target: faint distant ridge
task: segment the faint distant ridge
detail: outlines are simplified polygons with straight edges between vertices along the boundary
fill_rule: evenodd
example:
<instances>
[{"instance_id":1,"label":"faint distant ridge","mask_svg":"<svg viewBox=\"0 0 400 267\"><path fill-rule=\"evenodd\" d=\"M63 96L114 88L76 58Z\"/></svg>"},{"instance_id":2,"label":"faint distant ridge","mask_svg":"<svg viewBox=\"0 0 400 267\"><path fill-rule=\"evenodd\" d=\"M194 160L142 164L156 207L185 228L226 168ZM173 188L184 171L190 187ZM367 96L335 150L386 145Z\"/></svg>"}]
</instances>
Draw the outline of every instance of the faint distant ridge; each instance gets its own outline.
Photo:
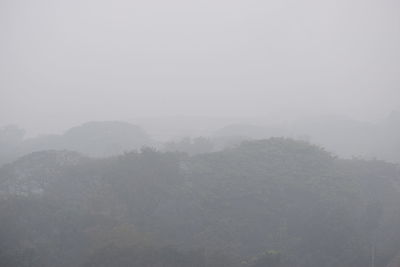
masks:
<instances>
[{"instance_id":1,"label":"faint distant ridge","mask_svg":"<svg viewBox=\"0 0 400 267\"><path fill-rule=\"evenodd\" d=\"M0 165L14 160L20 156L34 152L49 150L66 150L75 151L87 156L96 157L106 157L124 153L128 151L140 149L141 147L151 145L152 141L148 134L140 127L126 122L114 121L98 121L94 122L88 122L70 129L63 134L59 135L44 135L32 138L24 139L20 138L14 142L0 143L0 148L4 147L3 152L5 155L1 157L2 151L0 151Z\"/></svg>"},{"instance_id":2,"label":"faint distant ridge","mask_svg":"<svg viewBox=\"0 0 400 267\"><path fill-rule=\"evenodd\" d=\"M151 144L151 139L143 129L138 126L126 122L114 121L101 121L97 122L88 122L76 127L74 127L65 132L63 136L63 141L67 149L73 150L91 156L108 156L120 154L126 151L134 150Z\"/></svg>"},{"instance_id":3,"label":"faint distant ridge","mask_svg":"<svg viewBox=\"0 0 400 267\"><path fill-rule=\"evenodd\" d=\"M284 136L284 130L274 127L261 126L257 125L249 124L230 124L216 131L214 135L219 137L223 136L228 137L238 137L254 139L263 139L273 137Z\"/></svg>"},{"instance_id":4,"label":"faint distant ridge","mask_svg":"<svg viewBox=\"0 0 400 267\"><path fill-rule=\"evenodd\" d=\"M332 152L341 157L350 158L355 157L369 159L378 159L398 163L400 162L400 111L393 111L388 117L376 122L366 122L354 120L343 117L332 116L320 117L298 121L286 125L273 127L247 124L232 124L224 127L216 131L214 135L220 139L238 139L241 141L251 139L255 140L276 137L288 137L299 140L305 140L322 147Z\"/></svg>"}]
</instances>

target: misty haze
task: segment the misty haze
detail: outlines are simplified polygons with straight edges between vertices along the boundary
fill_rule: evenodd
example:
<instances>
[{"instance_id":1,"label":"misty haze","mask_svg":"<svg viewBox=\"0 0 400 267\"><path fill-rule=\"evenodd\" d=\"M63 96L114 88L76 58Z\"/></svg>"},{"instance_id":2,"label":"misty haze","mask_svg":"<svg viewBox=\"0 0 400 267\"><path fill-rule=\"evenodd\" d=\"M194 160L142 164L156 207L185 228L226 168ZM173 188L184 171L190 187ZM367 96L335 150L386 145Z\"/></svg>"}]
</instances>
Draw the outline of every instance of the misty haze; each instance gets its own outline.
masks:
<instances>
[{"instance_id":1,"label":"misty haze","mask_svg":"<svg viewBox=\"0 0 400 267\"><path fill-rule=\"evenodd\" d=\"M400 267L400 2L396 0L270 0L135 1L121 0L0 0L0 267Z\"/></svg>"}]
</instances>

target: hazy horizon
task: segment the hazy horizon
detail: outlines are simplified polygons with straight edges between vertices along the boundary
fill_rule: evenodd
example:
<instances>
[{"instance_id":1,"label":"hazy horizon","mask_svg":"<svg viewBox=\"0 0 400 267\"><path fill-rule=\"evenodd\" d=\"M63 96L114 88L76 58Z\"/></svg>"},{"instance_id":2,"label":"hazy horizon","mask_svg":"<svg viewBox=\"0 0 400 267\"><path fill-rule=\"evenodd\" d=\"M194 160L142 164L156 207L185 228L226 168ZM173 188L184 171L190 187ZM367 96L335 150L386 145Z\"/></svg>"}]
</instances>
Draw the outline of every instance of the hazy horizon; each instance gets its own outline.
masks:
<instances>
[{"instance_id":1,"label":"hazy horizon","mask_svg":"<svg viewBox=\"0 0 400 267\"><path fill-rule=\"evenodd\" d=\"M196 1L174 0L0 0L0 267L336 267L392 267L400 265L400 0L201 0Z\"/></svg>"},{"instance_id":2,"label":"hazy horizon","mask_svg":"<svg viewBox=\"0 0 400 267\"><path fill-rule=\"evenodd\" d=\"M391 0L345 1L241 1L211 0L190 2L178 0L168 1L96 1L2 0L0 7L0 125L18 124L32 134L58 132L86 121L120 120L132 122L136 118L173 117L260 118L281 121L313 116L338 115L360 120L373 121L387 116L391 111L400 110L400 29L399 2Z\"/></svg>"}]
</instances>

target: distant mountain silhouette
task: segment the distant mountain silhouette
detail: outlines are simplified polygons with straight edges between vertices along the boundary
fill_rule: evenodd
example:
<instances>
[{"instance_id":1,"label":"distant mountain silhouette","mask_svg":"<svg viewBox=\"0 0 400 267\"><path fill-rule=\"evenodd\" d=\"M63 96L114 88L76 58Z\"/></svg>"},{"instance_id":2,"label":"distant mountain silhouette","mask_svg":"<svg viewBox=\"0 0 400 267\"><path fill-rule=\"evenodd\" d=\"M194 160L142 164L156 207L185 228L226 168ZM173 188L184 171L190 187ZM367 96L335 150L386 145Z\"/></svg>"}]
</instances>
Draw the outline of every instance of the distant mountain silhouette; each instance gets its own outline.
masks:
<instances>
[{"instance_id":1,"label":"distant mountain silhouette","mask_svg":"<svg viewBox=\"0 0 400 267\"><path fill-rule=\"evenodd\" d=\"M272 137L277 136L283 136L285 132L281 129L273 127L265 127L256 125L248 124L232 124L224 127L216 131L214 135L219 137L223 136L228 137L244 137L254 139L263 139Z\"/></svg>"},{"instance_id":2,"label":"distant mountain silhouette","mask_svg":"<svg viewBox=\"0 0 400 267\"><path fill-rule=\"evenodd\" d=\"M272 137L289 137L295 139L307 141L323 147L339 156L347 158L358 157L369 159L379 159L399 163L400 159L400 112L392 112L387 118L375 123L357 121L342 117L337 117L329 116L300 121L285 126L277 127L271 127L247 124L234 124L226 126L215 132L215 136L221 138L240 138L241 140L252 139L264 139Z\"/></svg>"},{"instance_id":3,"label":"distant mountain silhouette","mask_svg":"<svg viewBox=\"0 0 400 267\"><path fill-rule=\"evenodd\" d=\"M0 137L4 137L5 141L0 143L0 165L5 163L10 162L20 156L37 151L52 150L72 150L88 156L97 157L104 157L111 156L123 153L127 151L135 150L152 144L152 140L143 129L138 126L129 123L116 121L101 121L99 122L89 122L70 129L63 134L59 135L44 135L32 138L25 139L19 138L13 142L7 141L13 138L9 136L12 128L8 127L3 129L0 133ZM21 135L15 129L11 132L15 132Z\"/></svg>"},{"instance_id":4,"label":"distant mountain silhouette","mask_svg":"<svg viewBox=\"0 0 400 267\"><path fill-rule=\"evenodd\" d=\"M120 154L124 152L141 148L143 146L150 145L151 143L150 137L139 127L130 123L114 121L107 121L103 122L89 122L77 127L72 128L63 134L63 141L67 149L73 150L91 156L107 156Z\"/></svg>"}]
</instances>

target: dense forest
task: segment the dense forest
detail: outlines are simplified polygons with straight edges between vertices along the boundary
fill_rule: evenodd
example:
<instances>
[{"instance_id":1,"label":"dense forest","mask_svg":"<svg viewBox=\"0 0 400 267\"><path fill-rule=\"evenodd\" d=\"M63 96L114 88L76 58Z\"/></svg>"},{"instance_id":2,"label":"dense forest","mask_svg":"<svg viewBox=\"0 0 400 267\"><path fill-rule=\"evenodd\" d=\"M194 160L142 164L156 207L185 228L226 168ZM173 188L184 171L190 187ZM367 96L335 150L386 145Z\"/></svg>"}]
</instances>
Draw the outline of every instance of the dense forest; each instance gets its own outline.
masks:
<instances>
[{"instance_id":1,"label":"dense forest","mask_svg":"<svg viewBox=\"0 0 400 267\"><path fill-rule=\"evenodd\" d=\"M282 138L272 138L264 140L247 141L214 152L192 153L160 151L150 147L105 158L93 158L67 150L50 150L30 153L0 168L0 266L59 267L126 267L130 266L151 267L192 267L235 267L290 267L347 267L387 266L400 251L400 169L398 165L376 160L342 159L308 142Z\"/></svg>"}]
</instances>

